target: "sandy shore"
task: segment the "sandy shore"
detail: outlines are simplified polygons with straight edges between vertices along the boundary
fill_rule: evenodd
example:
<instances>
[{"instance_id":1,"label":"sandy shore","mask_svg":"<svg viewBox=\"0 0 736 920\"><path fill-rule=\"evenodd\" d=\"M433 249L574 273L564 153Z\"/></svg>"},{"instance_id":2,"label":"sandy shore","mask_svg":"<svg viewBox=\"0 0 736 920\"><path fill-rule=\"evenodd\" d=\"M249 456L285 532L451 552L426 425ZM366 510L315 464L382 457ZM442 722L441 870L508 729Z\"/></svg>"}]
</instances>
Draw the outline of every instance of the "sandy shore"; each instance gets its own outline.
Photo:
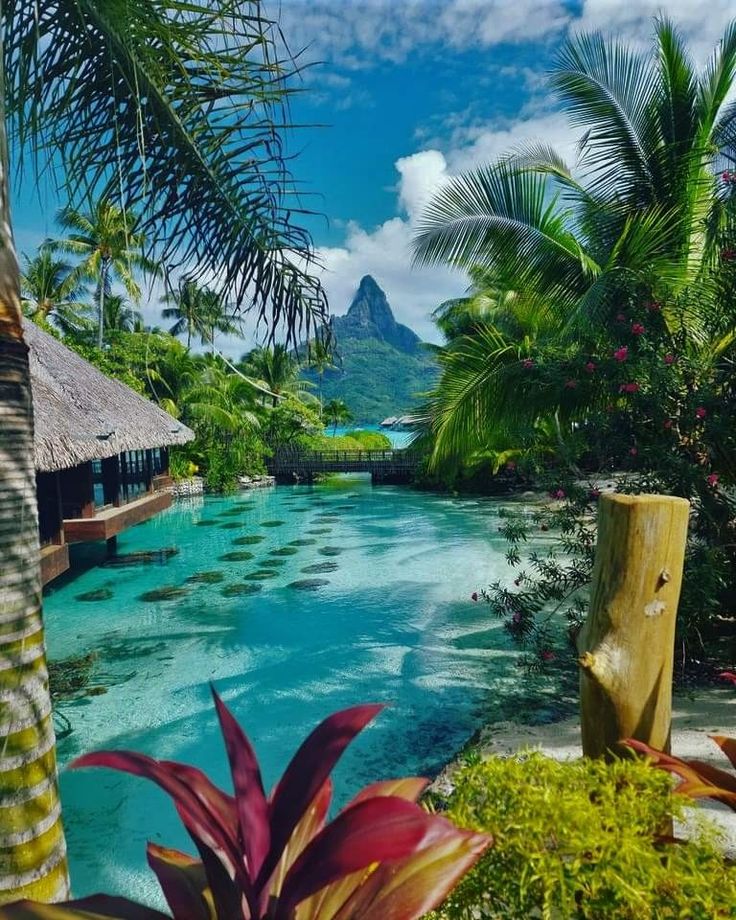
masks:
<instances>
[{"instance_id":1,"label":"sandy shore","mask_svg":"<svg viewBox=\"0 0 736 920\"><path fill-rule=\"evenodd\" d=\"M717 746L707 736L715 733L736 737L736 689L731 687L724 689L707 689L675 696L673 711L672 752L679 757L700 759L720 768L729 768L728 761ZM540 750L548 756L561 760L570 760L581 756L580 727L577 717L540 726L506 722L492 724L481 732L478 741L482 755L507 755L528 749ZM736 814L718 802L702 802L702 812L718 824L726 834L728 852L736 852ZM436 780L435 787L446 793L452 785L452 775L457 765L453 761ZM680 828L678 833L687 833L686 829Z\"/></svg>"}]
</instances>

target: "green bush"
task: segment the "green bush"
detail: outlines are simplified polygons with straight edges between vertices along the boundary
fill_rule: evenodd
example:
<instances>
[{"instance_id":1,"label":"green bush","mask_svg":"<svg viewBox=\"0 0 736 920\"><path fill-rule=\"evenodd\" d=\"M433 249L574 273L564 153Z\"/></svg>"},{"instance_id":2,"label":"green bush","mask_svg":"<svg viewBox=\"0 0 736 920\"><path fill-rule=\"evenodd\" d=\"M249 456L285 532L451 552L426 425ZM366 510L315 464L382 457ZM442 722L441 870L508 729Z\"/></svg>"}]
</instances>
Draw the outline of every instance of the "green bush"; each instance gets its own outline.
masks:
<instances>
[{"instance_id":1,"label":"green bush","mask_svg":"<svg viewBox=\"0 0 736 920\"><path fill-rule=\"evenodd\" d=\"M384 433L362 430L354 430L335 437L324 434L317 435L312 439L311 448L317 450L363 451L370 450L391 450L391 441Z\"/></svg>"},{"instance_id":2,"label":"green bush","mask_svg":"<svg viewBox=\"0 0 736 920\"><path fill-rule=\"evenodd\" d=\"M514 920L520 918L635 920L686 918L693 920L733 917L736 903L736 868L727 866L715 840L705 833L686 845L655 843L655 838L667 825L668 815L681 816L694 810L681 798L673 796L671 778L639 761L559 763L536 753L508 759L496 758L463 766L455 778L456 787L448 802L447 815L460 826L490 832L496 842L435 916L436 920Z\"/></svg>"}]
</instances>

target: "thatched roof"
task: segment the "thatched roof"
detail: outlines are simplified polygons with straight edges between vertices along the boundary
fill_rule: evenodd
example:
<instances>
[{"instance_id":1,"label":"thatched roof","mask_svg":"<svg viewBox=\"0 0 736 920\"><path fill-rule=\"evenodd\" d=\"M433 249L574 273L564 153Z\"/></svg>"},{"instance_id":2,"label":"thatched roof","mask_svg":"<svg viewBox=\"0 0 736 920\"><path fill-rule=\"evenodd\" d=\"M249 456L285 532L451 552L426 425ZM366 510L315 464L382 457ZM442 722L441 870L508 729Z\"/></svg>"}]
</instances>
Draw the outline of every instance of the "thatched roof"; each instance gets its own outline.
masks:
<instances>
[{"instance_id":1,"label":"thatched roof","mask_svg":"<svg viewBox=\"0 0 736 920\"><path fill-rule=\"evenodd\" d=\"M185 443L193 439L194 433L179 421L122 383L105 375L84 359L27 319L24 323L24 336L29 348L35 431L34 447L36 468L40 471L53 471L71 467L91 460L111 457L124 451L141 450Z\"/></svg>"}]
</instances>

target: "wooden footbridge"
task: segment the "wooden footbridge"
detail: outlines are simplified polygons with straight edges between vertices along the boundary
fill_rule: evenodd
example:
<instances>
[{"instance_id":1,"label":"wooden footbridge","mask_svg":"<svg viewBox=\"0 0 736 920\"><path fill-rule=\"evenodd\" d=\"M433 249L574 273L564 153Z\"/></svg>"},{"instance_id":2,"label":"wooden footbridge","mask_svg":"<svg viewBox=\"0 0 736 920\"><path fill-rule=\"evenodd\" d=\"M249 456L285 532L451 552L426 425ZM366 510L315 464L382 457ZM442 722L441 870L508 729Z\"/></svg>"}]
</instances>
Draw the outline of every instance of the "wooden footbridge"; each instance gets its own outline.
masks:
<instances>
[{"instance_id":1,"label":"wooden footbridge","mask_svg":"<svg viewBox=\"0 0 736 920\"><path fill-rule=\"evenodd\" d=\"M419 455L409 450L368 450L364 451L336 450L311 451L307 450L283 449L278 451L267 461L268 471L280 483L311 482L316 475L330 473L370 473L374 482L405 483L411 480L417 469L419 462Z\"/></svg>"}]
</instances>

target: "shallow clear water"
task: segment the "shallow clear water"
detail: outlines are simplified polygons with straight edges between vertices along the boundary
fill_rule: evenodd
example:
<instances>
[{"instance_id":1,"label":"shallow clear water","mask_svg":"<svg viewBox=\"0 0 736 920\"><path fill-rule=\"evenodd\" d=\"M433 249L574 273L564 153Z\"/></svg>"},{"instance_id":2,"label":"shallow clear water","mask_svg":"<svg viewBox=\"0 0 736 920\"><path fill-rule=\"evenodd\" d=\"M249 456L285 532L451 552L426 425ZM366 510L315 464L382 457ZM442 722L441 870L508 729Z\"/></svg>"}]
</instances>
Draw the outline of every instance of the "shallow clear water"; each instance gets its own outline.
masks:
<instances>
[{"instance_id":1,"label":"shallow clear water","mask_svg":"<svg viewBox=\"0 0 736 920\"><path fill-rule=\"evenodd\" d=\"M147 782L102 770L64 771L63 766L80 753L101 747L132 748L164 758L189 761L205 769L222 785L228 782L208 686L214 682L245 728L258 751L267 784L273 783L302 738L320 719L336 709L362 702L381 701L391 705L346 753L336 773L338 801L367 782L390 776L431 773L453 754L482 722L491 720L518 680L514 653L504 632L469 595L473 590L507 574L498 527L498 502L421 494L397 487L372 487L366 480L339 478L319 487L289 487L181 503L120 537L118 553L175 547L180 551L166 562L125 568L93 567L49 591L45 604L49 650L53 659L95 651L98 657L91 683L107 686L107 693L59 705L74 730L60 741L61 787L75 895L103 889L155 902L157 890L144 863L146 839L192 850L167 799ZM276 559L282 562L252 596L226 597L222 591ZM163 586L185 587L188 593L168 601L143 601L140 595ZM202 571L222 571L225 580L217 584L190 584L185 579ZM113 597L93 602L76 600L79 595L106 587ZM302 579L321 579L328 583L306 592L288 585ZM297 540L315 540L292 554L269 555ZM253 560L222 561L223 554L252 551ZM265 538L254 545L233 545L233 541L253 534ZM335 564L322 574L310 569L323 563ZM240 514L226 514L241 504Z\"/></svg>"}]
</instances>

